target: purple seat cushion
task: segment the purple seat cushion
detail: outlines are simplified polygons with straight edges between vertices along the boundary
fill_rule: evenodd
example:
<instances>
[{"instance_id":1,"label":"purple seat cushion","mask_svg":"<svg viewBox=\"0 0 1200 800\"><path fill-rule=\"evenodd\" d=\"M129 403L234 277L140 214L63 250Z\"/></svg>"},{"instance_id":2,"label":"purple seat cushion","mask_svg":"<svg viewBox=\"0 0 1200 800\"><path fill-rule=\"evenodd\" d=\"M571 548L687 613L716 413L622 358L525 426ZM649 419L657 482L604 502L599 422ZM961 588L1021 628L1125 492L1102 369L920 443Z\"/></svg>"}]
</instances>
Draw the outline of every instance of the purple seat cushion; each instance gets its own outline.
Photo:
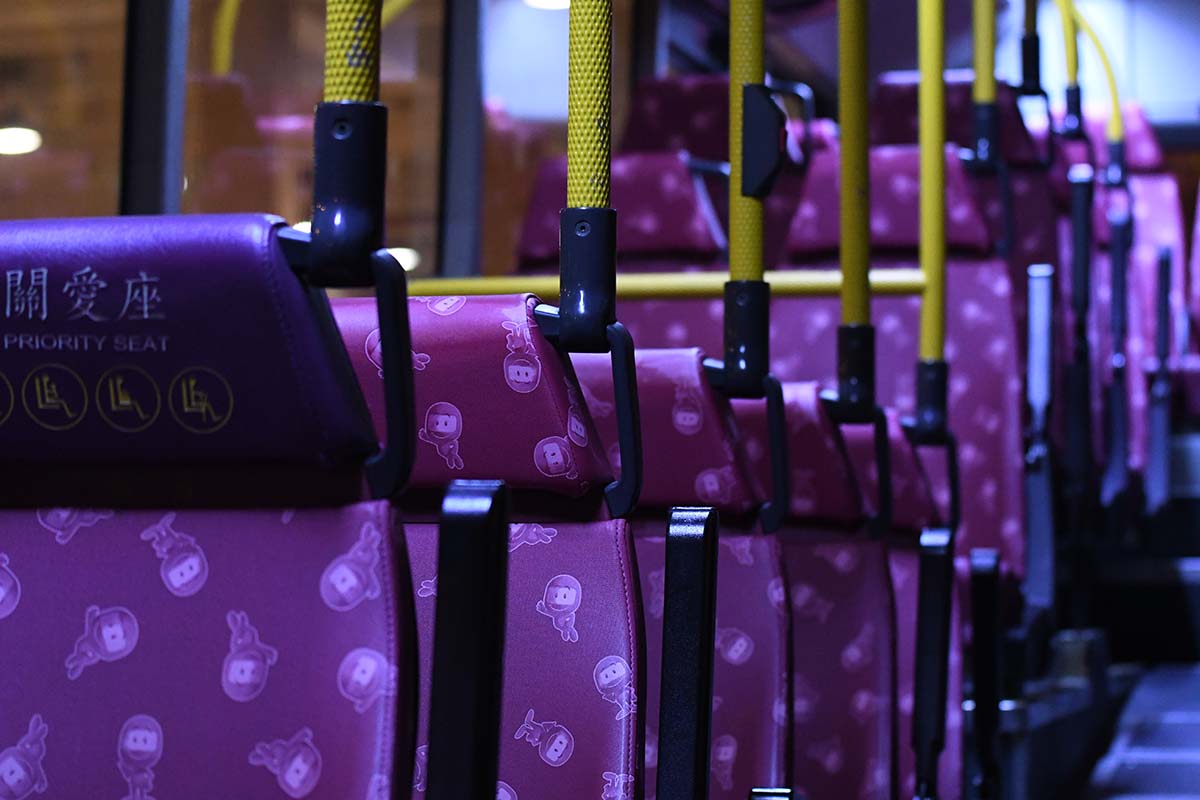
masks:
<instances>
[{"instance_id":1,"label":"purple seat cushion","mask_svg":"<svg viewBox=\"0 0 1200 800\"><path fill-rule=\"evenodd\" d=\"M791 666L789 595L778 539L736 529L723 521L718 558L718 585L710 792L713 797L745 798L753 787L786 785L790 712L787 706L787 689ZM657 742L664 733L658 730L663 630L665 563L664 520L640 519L634 523L642 591L645 600L647 645L646 762L647 797L653 798L657 771Z\"/></svg>"},{"instance_id":2,"label":"purple seat cushion","mask_svg":"<svg viewBox=\"0 0 1200 800\"><path fill-rule=\"evenodd\" d=\"M698 349L640 349L635 353L644 447L644 479L639 507L665 509L680 505L711 505L726 513L745 514L755 507L758 493L748 475L729 401L712 389L702 367L703 355ZM617 420L614 411L610 355L582 355L571 356L588 406L615 471L620 469L617 443Z\"/></svg>"},{"instance_id":3,"label":"purple seat cushion","mask_svg":"<svg viewBox=\"0 0 1200 800\"><path fill-rule=\"evenodd\" d=\"M508 591L499 778L509 797L584 797L612 791L611 798L636 797L642 780L641 740L645 698L642 616L630 525L622 520L592 523L523 523L510 525ZM426 789L428 701L432 675L432 643L437 593L454 589L437 585L437 527L431 524L410 524L405 527L416 598L416 621L420 639L420 716L414 792L419 797Z\"/></svg>"},{"instance_id":4,"label":"purple seat cushion","mask_svg":"<svg viewBox=\"0 0 1200 800\"><path fill-rule=\"evenodd\" d=\"M323 469L356 464L377 447L367 412L333 327L323 292L304 288L285 260L276 235L282 221L272 216L176 216L0 222L0 264L5 280L4 364L0 376L0 414L8 463L88 465L122 469L238 463Z\"/></svg>"},{"instance_id":5,"label":"purple seat cushion","mask_svg":"<svg viewBox=\"0 0 1200 800\"><path fill-rule=\"evenodd\" d=\"M611 472L570 365L541 334L532 312L537 301L531 295L481 297L428 297L409 300L417 423L416 461L409 487L441 490L454 478L504 479L515 490L538 490L576 498L609 482ZM377 316L373 299L345 298L334 302L334 312L376 425L382 426L384 407Z\"/></svg>"},{"instance_id":6,"label":"purple seat cushion","mask_svg":"<svg viewBox=\"0 0 1200 800\"><path fill-rule=\"evenodd\" d=\"M399 703L416 681L407 557L388 504L370 501L335 510L125 511L53 508L0 511L0 629L4 644L5 677L0 689L0 794L6 798L123 796L347 798L384 796L393 774L393 753L411 753L412 742L394 743Z\"/></svg>"}]
</instances>

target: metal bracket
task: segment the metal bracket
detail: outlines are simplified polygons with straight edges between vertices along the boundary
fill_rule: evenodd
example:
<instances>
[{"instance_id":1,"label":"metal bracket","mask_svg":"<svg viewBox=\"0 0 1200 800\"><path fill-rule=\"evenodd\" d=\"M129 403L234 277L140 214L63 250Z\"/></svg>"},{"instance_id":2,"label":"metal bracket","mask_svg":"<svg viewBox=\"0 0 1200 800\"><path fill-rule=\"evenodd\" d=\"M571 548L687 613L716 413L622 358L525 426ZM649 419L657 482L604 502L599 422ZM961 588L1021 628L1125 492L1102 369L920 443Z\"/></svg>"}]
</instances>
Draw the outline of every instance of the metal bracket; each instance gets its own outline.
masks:
<instances>
[{"instance_id":1,"label":"metal bracket","mask_svg":"<svg viewBox=\"0 0 1200 800\"><path fill-rule=\"evenodd\" d=\"M438 579L444 590L437 598L433 659L427 797L431 800L494 797L497 780L508 568L508 489L502 481L452 481L444 500L439 526Z\"/></svg>"}]
</instances>

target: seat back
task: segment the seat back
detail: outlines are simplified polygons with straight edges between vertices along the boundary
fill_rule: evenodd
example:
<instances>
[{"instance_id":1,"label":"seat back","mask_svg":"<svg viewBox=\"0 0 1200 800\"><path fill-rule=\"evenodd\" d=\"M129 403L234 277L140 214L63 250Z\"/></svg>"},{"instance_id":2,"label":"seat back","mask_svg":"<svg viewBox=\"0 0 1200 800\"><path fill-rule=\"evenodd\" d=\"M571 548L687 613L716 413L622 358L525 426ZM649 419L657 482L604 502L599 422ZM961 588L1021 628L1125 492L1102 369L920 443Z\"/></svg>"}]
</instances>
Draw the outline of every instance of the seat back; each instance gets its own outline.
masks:
<instances>
[{"instance_id":1,"label":"seat back","mask_svg":"<svg viewBox=\"0 0 1200 800\"><path fill-rule=\"evenodd\" d=\"M410 694L415 686L415 639L408 565L394 511L387 500L363 500L363 463L378 446L322 291L309 288L294 274L279 243L280 220L259 215L0 222L0 262L6 285L4 360L0 394L6 492L0 518L0 623L4 630L5 676L0 693L0 795L88 797L103 789L194 798L221 796L359 797L408 780L412 751Z\"/></svg>"}]
</instances>

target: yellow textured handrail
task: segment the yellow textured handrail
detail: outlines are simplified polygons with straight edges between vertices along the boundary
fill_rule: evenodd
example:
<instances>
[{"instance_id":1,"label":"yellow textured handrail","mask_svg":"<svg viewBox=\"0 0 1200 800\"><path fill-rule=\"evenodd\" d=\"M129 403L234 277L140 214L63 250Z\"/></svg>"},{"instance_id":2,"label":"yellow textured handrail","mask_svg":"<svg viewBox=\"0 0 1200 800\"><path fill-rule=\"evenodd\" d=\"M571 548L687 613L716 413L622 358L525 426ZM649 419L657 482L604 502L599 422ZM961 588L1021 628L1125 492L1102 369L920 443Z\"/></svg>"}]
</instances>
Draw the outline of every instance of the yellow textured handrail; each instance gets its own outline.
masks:
<instances>
[{"instance_id":1,"label":"yellow textured handrail","mask_svg":"<svg viewBox=\"0 0 1200 800\"><path fill-rule=\"evenodd\" d=\"M870 260L870 190L868 120L868 13L866 0L839 0L838 11L840 163L841 177L840 210L841 239L840 264L844 277L841 296L842 323L849 325L866 325L871 321L869 272Z\"/></svg>"},{"instance_id":2,"label":"yellow textured handrail","mask_svg":"<svg viewBox=\"0 0 1200 800\"><path fill-rule=\"evenodd\" d=\"M1109 143L1122 143L1125 137L1123 116L1121 108L1119 92L1115 74L1106 50L1092 27L1076 6L1073 7L1073 13L1076 24L1086 35L1099 56L1106 79L1110 97L1111 110L1106 129L1106 135Z\"/></svg>"},{"instance_id":3,"label":"yellow textured handrail","mask_svg":"<svg viewBox=\"0 0 1200 800\"><path fill-rule=\"evenodd\" d=\"M920 78L919 102L920 190L920 264L927 284L922 299L920 321L920 359L926 361L943 360L945 340L946 247L945 228L945 157L944 12L945 0L918 0L918 31Z\"/></svg>"},{"instance_id":4,"label":"yellow textured handrail","mask_svg":"<svg viewBox=\"0 0 1200 800\"><path fill-rule=\"evenodd\" d=\"M460 278L413 279L409 281L408 289L410 296L497 295L529 292L545 298L559 297L559 279L557 275L533 276L516 275ZM726 275L718 272L694 272L690 273L635 273L616 276L618 297L630 299L673 298L723 298ZM797 270L764 272L764 278L771 286L772 296L834 297L839 294L842 284L841 272L832 270ZM925 289L925 277L919 269L903 268L876 269L870 272L871 289L876 295L907 296L920 295Z\"/></svg>"},{"instance_id":5,"label":"yellow textured handrail","mask_svg":"<svg viewBox=\"0 0 1200 800\"><path fill-rule=\"evenodd\" d=\"M763 203L761 199L742 196L743 86L747 84L762 84L765 78L763 56L763 0L730 0L730 75L729 158L731 166L729 185L729 248L731 280L761 280L763 275Z\"/></svg>"},{"instance_id":6,"label":"yellow textured handrail","mask_svg":"<svg viewBox=\"0 0 1200 800\"><path fill-rule=\"evenodd\" d=\"M232 70L235 35L240 7L240 0L222 0L215 14L212 36L212 60L211 71L213 75L223 76L229 74Z\"/></svg>"},{"instance_id":7,"label":"yellow textured handrail","mask_svg":"<svg viewBox=\"0 0 1200 800\"><path fill-rule=\"evenodd\" d=\"M568 115L568 171L567 206L572 208L591 207L601 208L610 206L612 0L573 0L570 5L569 18Z\"/></svg>"},{"instance_id":8,"label":"yellow textured handrail","mask_svg":"<svg viewBox=\"0 0 1200 800\"><path fill-rule=\"evenodd\" d=\"M996 102L997 86L995 75L995 56L997 44L996 23L996 0L974 0L973 9L973 28L974 66L973 101L977 104L992 104Z\"/></svg>"},{"instance_id":9,"label":"yellow textured handrail","mask_svg":"<svg viewBox=\"0 0 1200 800\"><path fill-rule=\"evenodd\" d=\"M1079 85L1078 68L1078 46L1073 3L1072 0L1055 0L1060 14L1063 29L1067 76L1067 83L1069 87L1075 87Z\"/></svg>"},{"instance_id":10,"label":"yellow textured handrail","mask_svg":"<svg viewBox=\"0 0 1200 800\"><path fill-rule=\"evenodd\" d=\"M381 0L327 0L326 12L324 98L326 102L352 101L357 102L373 102L379 99L379 64L380 50Z\"/></svg>"}]
</instances>

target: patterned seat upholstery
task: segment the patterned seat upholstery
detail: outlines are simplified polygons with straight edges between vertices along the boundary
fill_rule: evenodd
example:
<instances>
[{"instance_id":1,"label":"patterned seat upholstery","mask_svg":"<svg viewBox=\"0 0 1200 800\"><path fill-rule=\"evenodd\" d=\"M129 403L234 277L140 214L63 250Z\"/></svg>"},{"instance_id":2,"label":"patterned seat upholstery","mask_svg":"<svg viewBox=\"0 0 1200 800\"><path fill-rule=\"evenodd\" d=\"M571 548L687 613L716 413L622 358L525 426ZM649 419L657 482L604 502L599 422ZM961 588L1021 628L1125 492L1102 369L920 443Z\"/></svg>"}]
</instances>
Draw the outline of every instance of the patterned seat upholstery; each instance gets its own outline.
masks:
<instances>
[{"instance_id":1,"label":"patterned seat upholstery","mask_svg":"<svg viewBox=\"0 0 1200 800\"><path fill-rule=\"evenodd\" d=\"M412 565L420 659L420 693L415 794L425 791L434 614L439 587L437 581L437 529L432 517L444 486L453 478L505 479L513 493L500 761L500 796L569 798L609 792L612 798L634 797L642 785L642 723L646 693L641 598L630 522L607 518L600 492L612 473L571 365L543 336L533 315L534 299L529 296L413 298L410 303L417 424L417 457L405 504L407 541ZM372 415L380 426L384 418L382 366L375 301L343 298L334 302L335 315Z\"/></svg>"},{"instance_id":2,"label":"patterned seat upholstery","mask_svg":"<svg viewBox=\"0 0 1200 800\"><path fill-rule=\"evenodd\" d=\"M416 649L408 562L396 514L387 501L362 501L362 462L377 444L322 292L306 288L291 271L275 236L282 221L259 215L0 222L0 261L6 274L7 302L0 417L5 444L5 507L0 513L0 633L5 677L0 683L0 794L4 798L121 796L341 798L379 796L409 773Z\"/></svg>"}]
</instances>

